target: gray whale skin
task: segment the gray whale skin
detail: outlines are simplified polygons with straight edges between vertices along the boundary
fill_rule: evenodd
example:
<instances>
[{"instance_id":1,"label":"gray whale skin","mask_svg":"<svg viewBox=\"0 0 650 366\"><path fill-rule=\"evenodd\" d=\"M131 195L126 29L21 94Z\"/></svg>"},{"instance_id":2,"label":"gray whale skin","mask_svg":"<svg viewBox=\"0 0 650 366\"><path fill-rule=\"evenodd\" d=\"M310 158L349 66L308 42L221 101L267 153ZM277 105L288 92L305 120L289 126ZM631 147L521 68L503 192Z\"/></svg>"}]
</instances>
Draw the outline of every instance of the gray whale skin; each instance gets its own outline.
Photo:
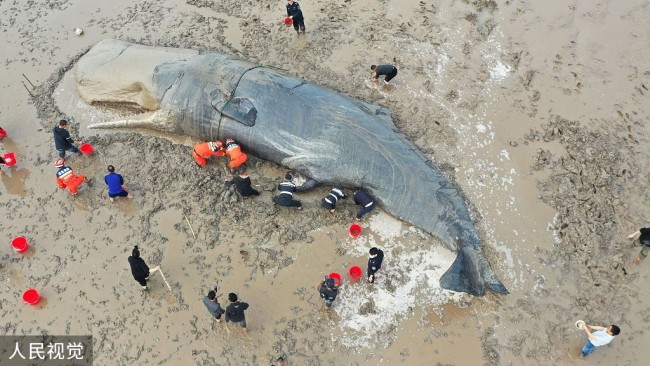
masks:
<instances>
[{"instance_id":1,"label":"gray whale skin","mask_svg":"<svg viewBox=\"0 0 650 366\"><path fill-rule=\"evenodd\" d=\"M452 265L440 279L441 287L482 297L487 289L499 293L508 293L482 254L480 242L463 197L418 148L397 130L387 110L284 74L278 70L249 63L229 55L194 50L144 46L117 40L105 40L96 44L78 61L76 73L77 91L85 103L104 102L136 104L150 111L129 119L93 124L90 128L146 128L173 134L189 135L205 141L230 137L241 143L244 150L259 158L274 162L301 173L319 183L341 183L347 187L365 187L387 212L439 238L457 257Z\"/></svg>"}]
</instances>

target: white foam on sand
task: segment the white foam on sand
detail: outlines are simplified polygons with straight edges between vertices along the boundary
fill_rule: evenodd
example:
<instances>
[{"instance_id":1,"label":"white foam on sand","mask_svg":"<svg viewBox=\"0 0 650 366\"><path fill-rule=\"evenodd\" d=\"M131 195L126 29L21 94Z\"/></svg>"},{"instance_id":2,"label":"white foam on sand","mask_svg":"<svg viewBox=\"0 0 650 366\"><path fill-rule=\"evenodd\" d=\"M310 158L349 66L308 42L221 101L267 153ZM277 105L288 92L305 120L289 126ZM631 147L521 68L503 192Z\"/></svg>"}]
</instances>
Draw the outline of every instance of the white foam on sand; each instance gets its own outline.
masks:
<instances>
[{"instance_id":1,"label":"white foam on sand","mask_svg":"<svg viewBox=\"0 0 650 366\"><path fill-rule=\"evenodd\" d=\"M412 315L415 307L436 306L455 301L459 301L466 295L442 289L439 282L440 278L453 262L456 255L415 227L406 228L402 222L383 212L376 212L367 222L365 231L359 239L350 242L349 253L367 257L369 247L377 246L385 252L385 260L374 284L370 285L365 281L365 267L364 276L359 282L345 281L342 285L333 309L341 318L338 329L332 330L332 340L336 339L350 348L384 348L389 346L393 340L400 323Z\"/></svg>"}]
</instances>

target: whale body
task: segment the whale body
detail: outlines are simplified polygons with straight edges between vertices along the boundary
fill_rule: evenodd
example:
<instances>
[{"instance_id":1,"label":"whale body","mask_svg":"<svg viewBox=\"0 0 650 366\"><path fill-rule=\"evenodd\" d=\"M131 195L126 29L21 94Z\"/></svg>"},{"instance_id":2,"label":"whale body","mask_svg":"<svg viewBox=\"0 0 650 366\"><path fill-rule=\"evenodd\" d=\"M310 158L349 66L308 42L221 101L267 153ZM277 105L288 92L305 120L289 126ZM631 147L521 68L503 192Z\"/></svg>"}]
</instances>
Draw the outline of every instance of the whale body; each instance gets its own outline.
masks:
<instances>
[{"instance_id":1,"label":"whale body","mask_svg":"<svg viewBox=\"0 0 650 366\"><path fill-rule=\"evenodd\" d=\"M509 293L494 273L481 251L481 243L462 195L412 142L397 130L387 109L358 100L285 74L277 69L256 65L225 54L185 49L144 46L117 40L104 40L95 45L78 61L76 70L77 92L86 103L108 102L135 105L151 112L130 118L96 124L90 128L144 128L191 136L206 141L231 137L240 143L246 151L259 158L275 162L321 183L340 183L348 187L364 187L387 212L437 237L450 249L458 253L454 263L440 279L443 288L483 297L487 289L499 293Z\"/></svg>"}]
</instances>

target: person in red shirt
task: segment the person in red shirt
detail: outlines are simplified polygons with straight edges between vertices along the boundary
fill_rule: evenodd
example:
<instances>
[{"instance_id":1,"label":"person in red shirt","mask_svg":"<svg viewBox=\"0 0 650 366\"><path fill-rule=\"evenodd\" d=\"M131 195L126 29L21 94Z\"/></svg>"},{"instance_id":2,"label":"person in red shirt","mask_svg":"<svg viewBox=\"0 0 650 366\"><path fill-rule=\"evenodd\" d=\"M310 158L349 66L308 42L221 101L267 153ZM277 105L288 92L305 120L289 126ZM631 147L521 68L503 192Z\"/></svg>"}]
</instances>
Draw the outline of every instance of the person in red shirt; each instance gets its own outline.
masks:
<instances>
[{"instance_id":1,"label":"person in red shirt","mask_svg":"<svg viewBox=\"0 0 650 366\"><path fill-rule=\"evenodd\" d=\"M73 196L77 195L80 185L86 181L86 177L82 175L76 175L71 167L65 165L65 159L60 158L55 161L55 167L57 168L56 177L56 182L58 187L62 189L68 189Z\"/></svg>"},{"instance_id":2,"label":"person in red shirt","mask_svg":"<svg viewBox=\"0 0 650 366\"><path fill-rule=\"evenodd\" d=\"M217 140L213 142L208 142L195 145L193 149L192 155L196 162L200 166L205 166L207 163L206 158L214 156L224 156L223 145L220 140Z\"/></svg>"}]
</instances>

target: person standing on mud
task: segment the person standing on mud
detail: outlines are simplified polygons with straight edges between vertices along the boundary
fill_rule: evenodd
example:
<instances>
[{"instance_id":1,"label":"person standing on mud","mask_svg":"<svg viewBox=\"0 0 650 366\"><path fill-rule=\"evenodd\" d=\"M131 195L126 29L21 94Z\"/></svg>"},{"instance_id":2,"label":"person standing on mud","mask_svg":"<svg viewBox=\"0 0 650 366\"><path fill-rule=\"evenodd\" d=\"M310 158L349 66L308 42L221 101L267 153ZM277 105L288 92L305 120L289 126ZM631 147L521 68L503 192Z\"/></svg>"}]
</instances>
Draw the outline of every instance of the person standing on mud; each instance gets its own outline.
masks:
<instances>
[{"instance_id":1,"label":"person standing on mud","mask_svg":"<svg viewBox=\"0 0 650 366\"><path fill-rule=\"evenodd\" d=\"M83 143L80 141L75 141L71 138L69 133L67 130L68 121L64 119L60 120L58 125L53 128L53 135L54 139L55 147L60 158L65 158L65 152L69 150L70 151L79 155L82 154L77 147L77 145Z\"/></svg>"},{"instance_id":2,"label":"person standing on mud","mask_svg":"<svg viewBox=\"0 0 650 366\"><path fill-rule=\"evenodd\" d=\"M256 190L252 188L251 178L249 177L245 168L240 170L239 175L234 177L230 180L226 180L225 183L226 185L230 185L234 184L238 193L243 197L255 196L259 196L260 193Z\"/></svg>"},{"instance_id":3,"label":"person standing on mud","mask_svg":"<svg viewBox=\"0 0 650 366\"><path fill-rule=\"evenodd\" d=\"M226 323L232 322L240 325L246 335L248 333L246 320L244 311L249 307L249 304L239 301L238 296L234 293L229 293L228 298L230 303L226 309L225 313L225 317Z\"/></svg>"},{"instance_id":4,"label":"person standing on mud","mask_svg":"<svg viewBox=\"0 0 650 366\"><path fill-rule=\"evenodd\" d=\"M147 282L149 279L150 274L156 272L159 268L158 266L154 268L150 269L141 257L137 244L132 251L132 255L128 257L128 261L130 265L132 274L135 280L141 285L143 290L148 291Z\"/></svg>"},{"instance_id":5,"label":"person standing on mud","mask_svg":"<svg viewBox=\"0 0 650 366\"><path fill-rule=\"evenodd\" d=\"M367 275L369 283L374 283L375 275L381 268L382 263L384 258L384 252L376 247L372 247L369 251L369 257L367 269Z\"/></svg>"},{"instance_id":6,"label":"person standing on mud","mask_svg":"<svg viewBox=\"0 0 650 366\"><path fill-rule=\"evenodd\" d=\"M360 205L361 207L356 216L356 219L359 220L366 214L372 211L376 206L374 201L368 193L361 189L362 188L357 187L354 194L353 198L356 205Z\"/></svg>"},{"instance_id":7,"label":"person standing on mud","mask_svg":"<svg viewBox=\"0 0 650 366\"><path fill-rule=\"evenodd\" d=\"M338 294L338 289L336 288L334 279L330 278L326 276L324 280L319 284L317 288L319 291L320 297L325 300L325 304L329 309L331 307L333 302L336 298Z\"/></svg>"},{"instance_id":8,"label":"person standing on mud","mask_svg":"<svg viewBox=\"0 0 650 366\"><path fill-rule=\"evenodd\" d=\"M343 191L343 187L341 184L337 184L329 193L326 197L321 200L321 204L323 208L329 209L330 213L334 213L336 210L336 206L339 200L347 198Z\"/></svg>"},{"instance_id":9,"label":"person standing on mud","mask_svg":"<svg viewBox=\"0 0 650 366\"><path fill-rule=\"evenodd\" d=\"M380 76L385 75L384 83L387 85L397 74L397 69L395 66L388 64L382 65L371 65L371 69L373 72L372 81L377 81Z\"/></svg>"},{"instance_id":10,"label":"person standing on mud","mask_svg":"<svg viewBox=\"0 0 650 366\"><path fill-rule=\"evenodd\" d=\"M611 325L608 327L596 326L592 325L584 324L583 329L587 335L588 339L583 348L581 352L581 355L583 358L588 356L597 347L603 346L611 342L620 332L620 328L615 325Z\"/></svg>"},{"instance_id":11,"label":"person standing on mud","mask_svg":"<svg viewBox=\"0 0 650 366\"><path fill-rule=\"evenodd\" d=\"M71 167L65 165L65 160L62 158L60 158L55 161L55 168L57 168L56 177L56 182L58 187L62 189L68 189L71 195L76 196L78 192L79 187L85 182L86 178L84 175L76 175Z\"/></svg>"},{"instance_id":12,"label":"person standing on mud","mask_svg":"<svg viewBox=\"0 0 650 366\"><path fill-rule=\"evenodd\" d=\"M115 197L126 197L132 200L133 196L127 192L124 183L123 177L119 174L115 173L115 169L113 165L108 165L107 169L109 173L105 177L105 182L108 187L108 195L112 203Z\"/></svg>"},{"instance_id":13,"label":"person standing on mud","mask_svg":"<svg viewBox=\"0 0 650 366\"><path fill-rule=\"evenodd\" d=\"M278 195L273 197L273 202L279 206L288 207L295 207L299 210L302 210L302 205L300 201L293 199L293 192L297 191L296 185L292 181L293 177L290 173L286 173L285 177L283 182L278 185L278 189L280 192Z\"/></svg>"},{"instance_id":14,"label":"person standing on mud","mask_svg":"<svg viewBox=\"0 0 650 366\"><path fill-rule=\"evenodd\" d=\"M642 247L642 248L638 256L634 259L634 263L638 264L650 254L650 228L641 228L628 236L628 239L633 239L638 236L638 240L634 242Z\"/></svg>"},{"instance_id":15,"label":"person standing on mud","mask_svg":"<svg viewBox=\"0 0 650 366\"><path fill-rule=\"evenodd\" d=\"M298 35L302 31L303 35L305 32L305 28L304 19L301 8L297 1L292 0L288 0L286 7L287 12L287 16L292 19L294 28Z\"/></svg>"},{"instance_id":16,"label":"person standing on mud","mask_svg":"<svg viewBox=\"0 0 650 366\"><path fill-rule=\"evenodd\" d=\"M220 305L217 298L217 288L215 285L214 290L210 290L207 295L203 298L203 302L206 307L210 313L215 319L216 322L220 323L222 316L225 312Z\"/></svg>"}]
</instances>

